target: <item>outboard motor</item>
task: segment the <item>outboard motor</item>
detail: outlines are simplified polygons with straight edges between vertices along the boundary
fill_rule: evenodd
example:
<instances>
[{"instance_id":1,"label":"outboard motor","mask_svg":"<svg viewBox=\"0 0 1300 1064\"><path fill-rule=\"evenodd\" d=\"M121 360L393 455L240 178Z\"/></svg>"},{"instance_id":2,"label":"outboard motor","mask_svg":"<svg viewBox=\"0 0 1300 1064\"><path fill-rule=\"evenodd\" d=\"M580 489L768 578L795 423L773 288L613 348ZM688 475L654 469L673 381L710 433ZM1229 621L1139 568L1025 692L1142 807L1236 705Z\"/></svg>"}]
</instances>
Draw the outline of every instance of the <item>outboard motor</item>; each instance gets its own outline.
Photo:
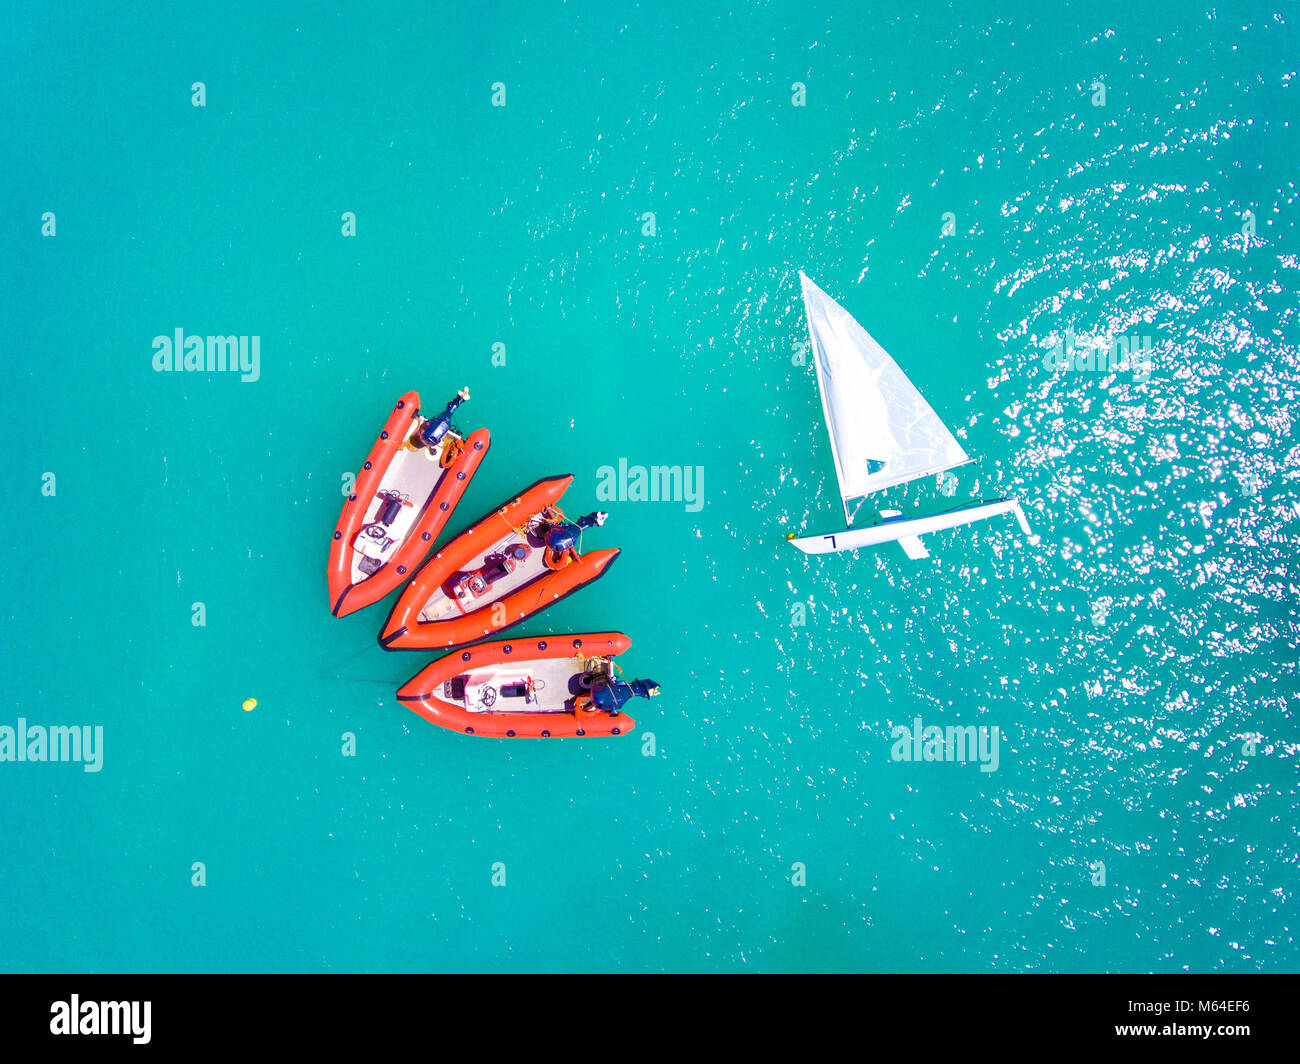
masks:
<instances>
[{"instance_id":1,"label":"outboard motor","mask_svg":"<svg viewBox=\"0 0 1300 1064\"><path fill-rule=\"evenodd\" d=\"M459 405L469 399L469 391L467 387L460 390L457 395L449 402L444 410L438 417L426 420L420 430L419 437L422 444L431 449L436 448L451 428L451 419Z\"/></svg>"},{"instance_id":2,"label":"outboard motor","mask_svg":"<svg viewBox=\"0 0 1300 1064\"><path fill-rule=\"evenodd\" d=\"M561 521L552 526L545 538L546 547L556 555L575 548L579 535L587 529L603 525L608 516L606 512L598 511L580 518L575 522Z\"/></svg>"},{"instance_id":3,"label":"outboard motor","mask_svg":"<svg viewBox=\"0 0 1300 1064\"><path fill-rule=\"evenodd\" d=\"M395 493L380 493L379 498L386 500L378 515L378 521L385 526L391 526L401 511L405 501Z\"/></svg>"}]
</instances>

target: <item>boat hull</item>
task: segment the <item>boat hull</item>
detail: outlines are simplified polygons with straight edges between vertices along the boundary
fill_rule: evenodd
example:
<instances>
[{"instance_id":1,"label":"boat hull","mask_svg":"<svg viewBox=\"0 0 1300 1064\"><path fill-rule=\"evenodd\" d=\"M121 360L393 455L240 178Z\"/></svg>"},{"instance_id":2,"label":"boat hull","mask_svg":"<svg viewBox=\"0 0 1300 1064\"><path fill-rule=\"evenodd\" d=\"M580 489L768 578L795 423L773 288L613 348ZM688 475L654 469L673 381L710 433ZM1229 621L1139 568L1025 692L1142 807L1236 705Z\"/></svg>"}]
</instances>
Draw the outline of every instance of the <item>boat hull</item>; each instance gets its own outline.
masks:
<instances>
[{"instance_id":1,"label":"boat hull","mask_svg":"<svg viewBox=\"0 0 1300 1064\"><path fill-rule=\"evenodd\" d=\"M1019 502L1012 498L974 504L939 514L916 517L892 517L872 525L847 529L829 534L804 537L787 537L793 545L808 554L827 554L868 547L903 539L913 539L925 534L961 526L980 520L1007 513L1014 513L1026 534L1030 533Z\"/></svg>"},{"instance_id":2,"label":"boat hull","mask_svg":"<svg viewBox=\"0 0 1300 1064\"><path fill-rule=\"evenodd\" d=\"M571 475L543 479L490 513L427 559L403 590L378 639L388 649L442 649L474 643L499 634L602 576L618 556L618 549L590 551L558 571L543 570L541 538L517 533L548 508L556 504L573 479ZM457 599L450 590L467 573L476 571L509 544L528 545L530 554L524 568L508 576L481 597L470 601Z\"/></svg>"},{"instance_id":3,"label":"boat hull","mask_svg":"<svg viewBox=\"0 0 1300 1064\"><path fill-rule=\"evenodd\" d=\"M622 653L632 644L622 633L608 632L493 641L457 652L429 664L398 690L397 698L412 711L435 725L465 734L503 738L548 738L614 736L631 732L636 722L624 713L572 711L572 697L581 687L582 668L576 656L612 658ZM525 710L469 708L464 697L455 699L450 690L458 679L464 691L494 690L492 706L521 701L496 695L523 676L548 678L553 692L549 699L550 709ZM564 699L558 691L568 676ZM537 698L547 702L545 692Z\"/></svg>"},{"instance_id":4,"label":"boat hull","mask_svg":"<svg viewBox=\"0 0 1300 1064\"><path fill-rule=\"evenodd\" d=\"M402 449L417 422L420 408L419 392L409 391L398 400L357 476L354 489L344 504L331 541L327 573L331 612L340 618L374 603L401 585L441 533L490 446L490 433L483 428L465 437L464 452L445 469L421 455ZM377 493L407 487L413 514L403 516L403 530L373 573L361 572L359 534L375 524L375 510L384 503Z\"/></svg>"}]
</instances>

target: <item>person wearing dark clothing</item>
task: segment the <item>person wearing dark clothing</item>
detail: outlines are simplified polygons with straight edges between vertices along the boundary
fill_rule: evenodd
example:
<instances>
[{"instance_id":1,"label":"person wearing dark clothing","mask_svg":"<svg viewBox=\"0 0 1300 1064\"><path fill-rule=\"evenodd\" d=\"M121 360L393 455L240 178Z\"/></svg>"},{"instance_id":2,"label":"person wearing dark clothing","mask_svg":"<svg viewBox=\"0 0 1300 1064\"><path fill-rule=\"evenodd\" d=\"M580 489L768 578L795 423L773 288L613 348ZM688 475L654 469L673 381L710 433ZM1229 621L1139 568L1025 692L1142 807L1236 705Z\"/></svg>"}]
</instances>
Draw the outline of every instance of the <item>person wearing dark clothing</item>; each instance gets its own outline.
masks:
<instances>
[{"instance_id":1,"label":"person wearing dark clothing","mask_svg":"<svg viewBox=\"0 0 1300 1064\"><path fill-rule=\"evenodd\" d=\"M577 559L576 545L582 532L590 528L602 525L609 515L605 512L598 511L591 514L578 518L576 522L571 522L566 519L556 522L545 535L546 551L544 557L545 562L550 569L557 570Z\"/></svg>"},{"instance_id":2,"label":"person wearing dark clothing","mask_svg":"<svg viewBox=\"0 0 1300 1064\"><path fill-rule=\"evenodd\" d=\"M457 394L447 405L443 412L435 418L425 420L418 433L419 444L432 450L436 448L451 429L451 420L458 407L470 398L468 387L461 389Z\"/></svg>"},{"instance_id":3,"label":"person wearing dark clothing","mask_svg":"<svg viewBox=\"0 0 1300 1064\"><path fill-rule=\"evenodd\" d=\"M611 713L619 711L623 705L634 697L652 698L659 693L659 686L651 680L634 680L628 683L616 677L611 677L607 683L594 689L592 693L594 708Z\"/></svg>"},{"instance_id":4,"label":"person wearing dark clothing","mask_svg":"<svg viewBox=\"0 0 1300 1064\"><path fill-rule=\"evenodd\" d=\"M619 712L624 705L634 697L652 698L659 694L659 685L651 680L634 680L629 683L615 676L610 677L592 688L591 694L581 695L575 700L575 712L604 712L613 714Z\"/></svg>"}]
</instances>

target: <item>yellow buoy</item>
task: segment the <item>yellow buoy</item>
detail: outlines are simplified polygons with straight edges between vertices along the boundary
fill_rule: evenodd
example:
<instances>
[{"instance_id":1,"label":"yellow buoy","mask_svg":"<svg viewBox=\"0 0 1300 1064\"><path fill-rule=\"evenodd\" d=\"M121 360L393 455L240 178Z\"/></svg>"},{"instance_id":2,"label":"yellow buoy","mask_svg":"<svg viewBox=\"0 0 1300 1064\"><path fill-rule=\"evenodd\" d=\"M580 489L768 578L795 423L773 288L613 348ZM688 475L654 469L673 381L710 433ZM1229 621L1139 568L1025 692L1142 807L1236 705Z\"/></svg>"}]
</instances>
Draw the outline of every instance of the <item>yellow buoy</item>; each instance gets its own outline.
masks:
<instances>
[{"instance_id":1,"label":"yellow buoy","mask_svg":"<svg viewBox=\"0 0 1300 1064\"><path fill-rule=\"evenodd\" d=\"M243 702L242 707L245 712L250 712L258 705L257 700L253 698L249 698Z\"/></svg>"}]
</instances>

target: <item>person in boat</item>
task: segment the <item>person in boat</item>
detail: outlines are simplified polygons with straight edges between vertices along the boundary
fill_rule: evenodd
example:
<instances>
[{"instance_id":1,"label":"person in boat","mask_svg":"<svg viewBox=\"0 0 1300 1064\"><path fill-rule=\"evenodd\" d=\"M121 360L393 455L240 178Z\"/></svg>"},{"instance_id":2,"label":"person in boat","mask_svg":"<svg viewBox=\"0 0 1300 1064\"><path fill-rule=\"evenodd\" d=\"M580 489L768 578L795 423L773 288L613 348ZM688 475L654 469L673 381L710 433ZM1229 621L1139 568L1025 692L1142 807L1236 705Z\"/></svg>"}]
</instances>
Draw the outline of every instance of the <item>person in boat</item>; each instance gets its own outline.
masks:
<instances>
[{"instance_id":1,"label":"person in boat","mask_svg":"<svg viewBox=\"0 0 1300 1064\"><path fill-rule=\"evenodd\" d=\"M580 518L575 522L562 519L553 524L545 537L544 561L548 568L558 571L579 558L575 547L582 532L589 528L601 526L609 516L606 512L598 511Z\"/></svg>"},{"instance_id":2,"label":"person in boat","mask_svg":"<svg viewBox=\"0 0 1300 1064\"><path fill-rule=\"evenodd\" d=\"M457 394L437 417L425 420L418 431L411 438L408 444L413 450L418 450L422 447L428 449L431 455L437 453L439 446L451 430L451 420L458 407L470 398L469 388L465 387L459 390ZM443 450L440 460L441 465L445 468L451 464L463 449L463 443L457 438L453 436Z\"/></svg>"},{"instance_id":3,"label":"person in boat","mask_svg":"<svg viewBox=\"0 0 1300 1064\"><path fill-rule=\"evenodd\" d=\"M634 697L654 698L660 693L659 685L651 680L634 680L629 683L616 676L610 676L593 687L589 693L580 694L575 698L574 707L575 713L586 713L605 712L611 714L617 714L624 705Z\"/></svg>"}]
</instances>

